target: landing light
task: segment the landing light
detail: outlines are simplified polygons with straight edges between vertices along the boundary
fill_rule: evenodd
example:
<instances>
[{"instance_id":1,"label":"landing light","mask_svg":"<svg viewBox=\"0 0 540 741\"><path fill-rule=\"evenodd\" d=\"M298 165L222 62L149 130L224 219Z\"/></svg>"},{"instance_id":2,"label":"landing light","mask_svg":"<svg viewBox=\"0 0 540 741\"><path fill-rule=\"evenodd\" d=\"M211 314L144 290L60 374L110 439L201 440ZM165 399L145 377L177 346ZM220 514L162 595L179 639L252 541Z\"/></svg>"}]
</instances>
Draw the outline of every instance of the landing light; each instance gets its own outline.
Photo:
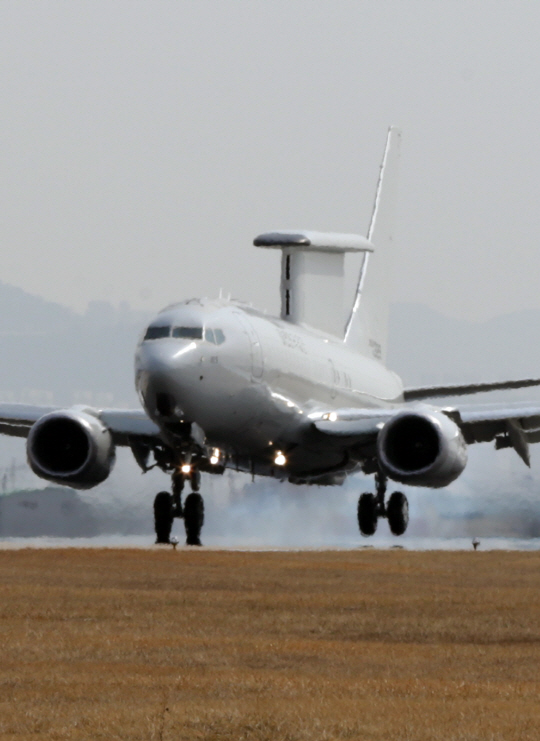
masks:
<instances>
[{"instance_id":1,"label":"landing light","mask_svg":"<svg viewBox=\"0 0 540 741\"><path fill-rule=\"evenodd\" d=\"M191 464L187 463L181 466L181 471L182 473L187 474L191 473Z\"/></svg>"},{"instance_id":2,"label":"landing light","mask_svg":"<svg viewBox=\"0 0 540 741\"><path fill-rule=\"evenodd\" d=\"M327 421L331 421L333 422L337 421L338 418L336 413L335 412L331 412L323 415L322 419Z\"/></svg>"},{"instance_id":3,"label":"landing light","mask_svg":"<svg viewBox=\"0 0 540 741\"><path fill-rule=\"evenodd\" d=\"M286 458L282 451L277 451L276 454L274 461L275 465L280 466L284 466L286 463Z\"/></svg>"}]
</instances>

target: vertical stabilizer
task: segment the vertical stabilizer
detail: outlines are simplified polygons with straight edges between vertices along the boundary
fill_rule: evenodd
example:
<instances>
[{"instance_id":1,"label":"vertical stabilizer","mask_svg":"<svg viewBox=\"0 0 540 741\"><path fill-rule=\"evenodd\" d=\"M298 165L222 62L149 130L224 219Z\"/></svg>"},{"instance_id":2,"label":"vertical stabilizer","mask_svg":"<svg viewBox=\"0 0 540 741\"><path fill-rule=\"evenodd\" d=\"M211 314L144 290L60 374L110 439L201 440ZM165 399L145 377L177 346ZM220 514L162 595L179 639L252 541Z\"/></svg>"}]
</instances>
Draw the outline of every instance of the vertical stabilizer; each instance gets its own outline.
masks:
<instances>
[{"instance_id":1,"label":"vertical stabilizer","mask_svg":"<svg viewBox=\"0 0 540 741\"><path fill-rule=\"evenodd\" d=\"M344 341L359 351L384 362L386 357L391 281L391 267L394 237L398 167L400 153L401 131L393 126L389 130L379 178L368 238L375 248L373 253L365 252L354 302L345 330Z\"/></svg>"}]
</instances>

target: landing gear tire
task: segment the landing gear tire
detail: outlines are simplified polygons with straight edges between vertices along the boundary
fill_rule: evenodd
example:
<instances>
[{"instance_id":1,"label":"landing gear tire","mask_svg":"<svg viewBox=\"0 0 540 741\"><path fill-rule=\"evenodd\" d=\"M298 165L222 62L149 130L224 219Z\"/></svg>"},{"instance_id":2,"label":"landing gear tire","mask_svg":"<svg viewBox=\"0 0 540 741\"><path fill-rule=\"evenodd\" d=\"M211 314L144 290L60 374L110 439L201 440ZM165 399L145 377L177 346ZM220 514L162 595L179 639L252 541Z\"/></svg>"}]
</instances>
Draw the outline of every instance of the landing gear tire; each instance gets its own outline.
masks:
<instances>
[{"instance_id":1,"label":"landing gear tire","mask_svg":"<svg viewBox=\"0 0 540 741\"><path fill-rule=\"evenodd\" d=\"M371 536L376 532L378 516L377 509L377 501L375 496L370 493L365 493L360 496L358 506L358 522L361 534L364 536Z\"/></svg>"},{"instance_id":2,"label":"landing gear tire","mask_svg":"<svg viewBox=\"0 0 540 741\"><path fill-rule=\"evenodd\" d=\"M169 492L163 491L156 495L154 502L154 519L156 538L156 544L165 543L169 543L173 520L173 497Z\"/></svg>"},{"instance_id":3,"label":"landing gear tire","mask_svg":"<svg viewBox=\"0 0 540 741\"><path fill-rule=\"evenodd\" d=\"M197 492L192 492L185 500L183 509L184 517L184 522L186 534L186 545L201 546L200 536L204 520L204 502L202 496Z\"/></svg>"},{"instance_id":4,"label":"landing gear tire","mask_svg":"<svg viewBox=\"0 0 540 741\"><path fill-rule=\"evenodd\" d=\"M405 495L401 492L393 492L389 499L386 509L390 529L393 534L397 536L404 534L407 528L409 517L409 512L408 501Z\"/></svg>"}]
</instances>

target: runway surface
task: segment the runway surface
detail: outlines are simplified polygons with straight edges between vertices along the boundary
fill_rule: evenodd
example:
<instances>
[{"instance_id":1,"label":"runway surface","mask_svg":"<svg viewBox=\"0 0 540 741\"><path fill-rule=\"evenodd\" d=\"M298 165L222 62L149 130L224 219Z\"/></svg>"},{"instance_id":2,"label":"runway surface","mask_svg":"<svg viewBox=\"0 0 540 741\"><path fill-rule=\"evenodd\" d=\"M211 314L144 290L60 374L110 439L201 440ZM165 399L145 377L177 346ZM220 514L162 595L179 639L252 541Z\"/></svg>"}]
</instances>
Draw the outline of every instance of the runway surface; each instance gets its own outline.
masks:
<instances>
[{"instance_id":1,"label":"runway surface","mask_svg":"<svg viewBox=\"0 0 540 741\"><path fill-rule=\"evenodd\" d=\"M306 547L277 546L259 541L252 542L241 540L237 542L232 538L221 538L211 537L204 541L203 550L216 550L266 552L297 552L374 549L378 550L401 549L409 551L465 551L473 549L471 538L441 538L409 537L405 539L379 537L373 540L367 539L330 544L324 543L321 547L313 546ZM67 548L98 549L102 548L119 549L139 549L160 550L172 548L172 546L154 544L152 536L135 536L108 535L86 538L69 538L35 537L20 538L10 537L0 538L0 550L21 549L60 549ZM483 551L501 550L522 551L531 551L540 550L540 538L493 538L480 538L478 550ZM180 534L177 550L194 550L185 546Z\"/></svg>"}]
</instances>

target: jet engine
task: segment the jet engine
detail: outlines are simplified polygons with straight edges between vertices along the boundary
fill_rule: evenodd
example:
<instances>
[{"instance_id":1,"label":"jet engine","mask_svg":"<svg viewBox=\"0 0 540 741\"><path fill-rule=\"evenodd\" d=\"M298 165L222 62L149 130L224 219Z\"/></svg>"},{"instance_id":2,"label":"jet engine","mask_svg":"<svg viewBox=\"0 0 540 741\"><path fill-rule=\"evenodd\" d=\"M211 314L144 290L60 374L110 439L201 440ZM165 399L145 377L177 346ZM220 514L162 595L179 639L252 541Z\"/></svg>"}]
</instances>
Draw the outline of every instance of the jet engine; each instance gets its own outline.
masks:
<instances>
[{"instance_id":1,"label":"jet engine","mask_svg":"<svg viewBox=\"0 0 540 741\"><path fill-rule=\"evenodd\" d=\"M27 441L27 456L30 467L40 477L56 483L80 489L92 488L106 479L113 467L115 458L115 449L110 432L100 420L86 410L73 409L49 413L40 418L31 428Z\"/></svg>"},{"instance_id":2,"label":"jet engine","mask_svg":"<svg viewBox=\"0 0 540 741\"><path fill-rule=\"evenodd\" d=\"M378 458L384 472L392 479L406 484L436 488L447 486L461 474L467 462L467 447L460 429L452 420L442 413L434 410L404 411L397 414L383 426L379 434L377 442Z\"/></svg>"}]
</instances>

